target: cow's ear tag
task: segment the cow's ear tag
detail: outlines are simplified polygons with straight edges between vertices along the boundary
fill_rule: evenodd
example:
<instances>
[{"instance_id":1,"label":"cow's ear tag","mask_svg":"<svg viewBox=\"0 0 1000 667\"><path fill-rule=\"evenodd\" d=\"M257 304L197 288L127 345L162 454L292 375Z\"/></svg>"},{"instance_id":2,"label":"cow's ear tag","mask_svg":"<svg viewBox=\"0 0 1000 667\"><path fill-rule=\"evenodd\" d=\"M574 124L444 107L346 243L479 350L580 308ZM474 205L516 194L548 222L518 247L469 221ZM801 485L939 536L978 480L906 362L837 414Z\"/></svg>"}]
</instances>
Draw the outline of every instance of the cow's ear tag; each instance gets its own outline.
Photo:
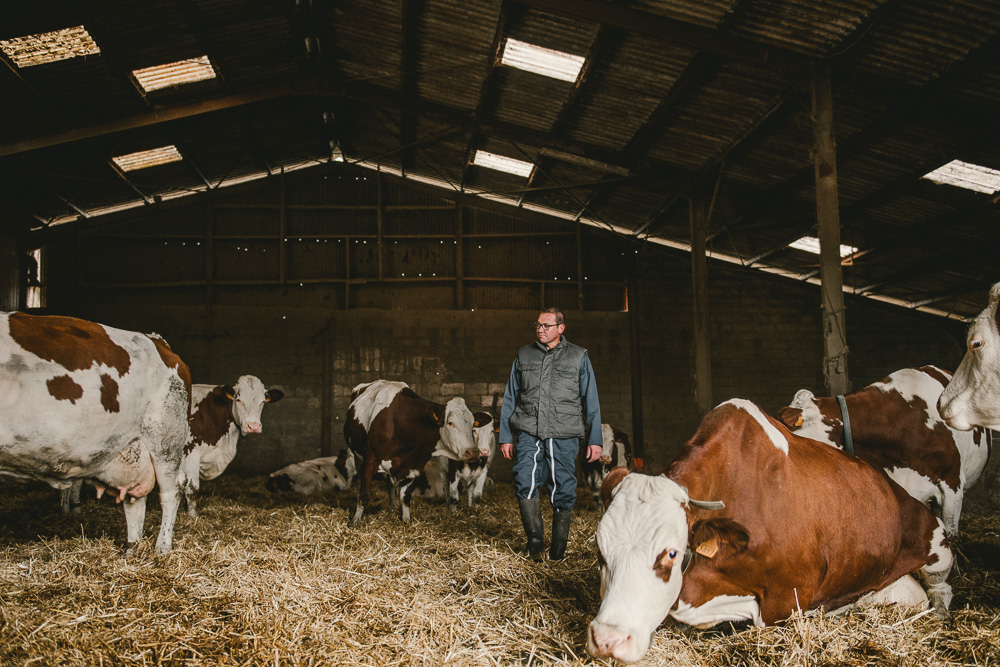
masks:
<instances>
[{"instance_id":1,"label":"cow's ear tag","mask_svg":"<svg viewBox=\"0 0 1000 667\"><path fill-rule=\"evenodd\" d=\"M707 558L712 558L718 551L718 540L717 536L713 536L711 539L701 543L697 548L695 552Z\"/></svg>"},{"instance_id":2,"label":"cow's ear tag","mask_svg":"<svg viewBox=\"0 0 1000 667\"><path fill-rule=\"evenodd\" d=\"M795 426L797 428L803 425L803 419L801 415L800 415L797 420L796 419Z\"/></svg>"}]
</instances>

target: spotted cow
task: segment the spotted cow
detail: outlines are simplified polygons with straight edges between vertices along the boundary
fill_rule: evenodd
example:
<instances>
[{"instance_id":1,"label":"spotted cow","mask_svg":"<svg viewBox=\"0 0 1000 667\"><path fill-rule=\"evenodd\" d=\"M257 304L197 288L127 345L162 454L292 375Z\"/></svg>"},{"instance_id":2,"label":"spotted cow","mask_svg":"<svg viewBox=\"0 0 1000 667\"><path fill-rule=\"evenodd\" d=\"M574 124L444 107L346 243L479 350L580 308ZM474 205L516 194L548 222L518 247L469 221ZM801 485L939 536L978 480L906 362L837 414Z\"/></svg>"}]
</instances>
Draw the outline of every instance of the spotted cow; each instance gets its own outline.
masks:
<instances>
[{"instance_id":1,"label":"spotted cow","mask_svg":"<svg viewBox=\"0 0 1000 667\"><path fill-rule=\"evenodd\" d=\"M342 448L336 457L322 457L292 464L270 474L265 487L272 492L291 492L303 495L325 494L335 490L348 490L356 474L356 463L354 455Z\"/></svg>"},{"instance_id":2,"label":"spotted cow","mask_svg":"<svg viewBox=\"0 0 1000 667\"><path fill-rule=\"evenodd\" d=\"M795 610L835 612L855 603L898 601L908 604L932 604L939 617L946 617L952 594L947 579L954 559L941 521L880 470L831 446L798 436L749 401L733 399L712 410L663 476L649 476L618 468L606 478L601 497L609 503L597 528L602 600L598 614L589 624L587 646L592 655L632 662L646 654L653 632L666 616L702 629L724 622L748 621L760 627L787 619ZM922 580L926 592L913 584L912 572Z\"/></svg>"},{"instance_id":3,"label":"spotted cow","mask_svg":"<svg viewBox=\"0 0 1000 667\"><path fill-rule=\"evenodd\" d=\"M965 491L977 482L987 462L991 444L991 433L981 427L965 433L948 427L937 411L937 402L942 390L949 386L950 372L931 366L898 370L878 382L844 396L854 454L876 467L881 467L901 486L941 518L950 536L957 535ZM790 405L779 410L779 417L788 427L799 435L841 448L845 447L844 417L836 397L816 397L807 390L799 390Z\"/></svg>"},{"instance_id":4,"label":"spotted cow","mask_svg":"<svg viewBox=\"0 0 1000 667\"><path fill-rule=\"evenodd\" d=\"M414 484L414 495L430 498L444 498L447 506L456 506L462 493L466 495L469 508L480 504L488 479L489 469L496 450L495 419L487 412L474 412L474 419L478 426L473 427L473 437L479 448L479 458L473 460L448 458L440 441L430 460L426 465L422 476Z\"/></svg>"},{"instance_id":5,"label":"spotted cow","mask_svg":"<svg viewBox=\"0 0 1000 667\"><path fill-rule=\"evenodd\" d=\"M478 459L480 454L472 433L473 426L478 425L463 399L453 397L445 406L422 398L401 381L377 380L354 388L344 427L344 436L349 448L362 462L359 468L359 488L358 503L351 523L359 523L370 500L371 482L377 471L386 474L391 491L390 500L393 506L399 501L401 520L410 521L410 502L414 484L436 449L449 459L471 461Z\"/></svg>"},{"instance_id":6,"label":"spotted cow","mask_svg":"<svg viewBox=\"0 0 1000 667\"><path fill-rule=\"evenodd\" d=\"M609 424L601 424L602 434L602 451L598 460L591 462L587 460L585 447L581 449L578 459L585 482L591 492L595 507L600 508L600 491L604 480L608 472L616 467L632 468L632 448L627 433Z\"/></svg>"},{"instance_id":7,"label":"spotted cow","mask_svg":"<svg viewBox=\"0 0 1000 667\"><path fill-rule=\"evenodd\" d=\"M189 368L159 336L122 330L70 317L0 312L0 472L17 477L38 480L63 490L79 479L90 479L101 489L111 489L119 501L124 500L128 546L133 547L142 536L147 496L158 481L162 523L155 546L157 553L170 552L183 475L182 465L183 449L190 436L188 421L191 391Z\"/></svg>"},{"instance_id":8,"label":"spotted cow","mask_svg":"<svg viewBox=\"0 0 1000 667\"><path fill-rule=\"evenodd\" d=\"M940 396L939 407L942 418L954 429L968 430L976 426L1000 430L1000 281L990 289L988 306L974 319L967 333L967 350L952 380Z\"/></svg>"}]
</instances>

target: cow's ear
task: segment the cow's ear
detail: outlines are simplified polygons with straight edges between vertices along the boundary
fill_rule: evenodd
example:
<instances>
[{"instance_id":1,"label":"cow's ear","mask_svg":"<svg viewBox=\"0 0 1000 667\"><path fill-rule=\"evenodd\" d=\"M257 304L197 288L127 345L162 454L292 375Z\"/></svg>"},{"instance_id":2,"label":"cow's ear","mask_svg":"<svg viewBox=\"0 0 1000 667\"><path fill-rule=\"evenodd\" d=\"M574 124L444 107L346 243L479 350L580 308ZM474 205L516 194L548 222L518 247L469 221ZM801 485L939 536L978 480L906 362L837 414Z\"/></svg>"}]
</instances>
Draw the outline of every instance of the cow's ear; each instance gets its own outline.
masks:
<instances>
[{"instance_id":1,"label":"cow's ear","mask_svg":"<svg viewBox=\"0 0 1000 667\"><path fill-rule=\"evenodd\" d=\"M802 426L803 422L802 413L802 409L790 407L787 406L780 409L778 413L779 420L783 422L790 430L795 430Z\"/></svg>"},{"instance_id":2,"label":"cow's ear","mask_svg":"<svg viewBox=\"0 0 1000 667\"><path fill-rule=\"evenodd\" d=\"M266 402L273 403L277 402L283 398L284 394L281 390L277 389L269 389L265 394L265 398Z\"/></svg>"},{"instance_id":3,"label":"cow's ear","mask_svg":"<svg viewBox=\"0 0 1000 667\"><path fill-rule=\"evenodd\" d=\"M749 543L749 533L743 525L729 519L722 518L697 521L692 528L689 543L690 547L695 551L706 557L715 559L734 556L746 551Z\"/></svg>"},{"instance_id":4,"label":"cow's ear","mask_svg":"<svg viewBox=\"0 0 1000 667\"><path fill-rule=\"evenodd\" d=\"M443 427L445 423L444 420L444 413L443 406L434 406L429 409L428 413L432 420L436 423L438 427Z\"/></svg>"},{"instance_id":5,"label":"cow's ear","mask_svg":"<svg viewBox=\"0 0 1000 667\"><path fill-rule=\"evenodd\" d=\"M487 422L478 418L474 418L473 427L477 428L483 426Z\"/></svg>"},{"instance_id":6,"label":"cow's ear","mask_svg":"<svg viewBox=\"0 0 1000 667\"><path fill-rule=\"evenodd\" d=\"M613 498L615 490L620 482L631 472L628 468L620 466L612 469L605 478L602 484L600 495L603 507L607 509Z\"/></svg>"},{"instance_id":7,"label":"cow's ear","mask_svg":"<svg viewBox=\"0 0 1000 667\"><path fill-rule=\"evenodd\" d=\"M221 388L221 392L228 400L233 401L235 394L235 389L230 385L223 385Z\"/></svg>"}]
</instances>

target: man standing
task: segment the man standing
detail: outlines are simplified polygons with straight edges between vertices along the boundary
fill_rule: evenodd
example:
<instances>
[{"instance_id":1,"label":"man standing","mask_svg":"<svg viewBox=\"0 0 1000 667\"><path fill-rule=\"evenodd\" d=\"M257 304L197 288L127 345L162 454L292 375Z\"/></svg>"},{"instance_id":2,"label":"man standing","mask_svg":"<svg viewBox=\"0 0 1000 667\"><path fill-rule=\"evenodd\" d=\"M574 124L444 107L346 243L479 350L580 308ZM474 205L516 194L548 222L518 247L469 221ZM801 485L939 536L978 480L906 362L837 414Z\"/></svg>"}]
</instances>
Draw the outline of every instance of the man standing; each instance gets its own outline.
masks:
<instances>
[{"instance_id":1,"label":"man standing","mask_svg":"<svg viewBox=\"0 0 1000 667\"><path fill-rule=\"evenodd\" d=\"M568 342L563 335L565 328L563 312L556 308L548 308L540 313L535 324L537 342L521 348L514 362L504 395L500 419L501 452L508 460L517 452L513 468L515 490L527 539L527 550L533 559L539 559L543 546L543 527L540 506L540 487L544 485L550 489L550 500L553 508L552 535L549 556L553 561L564 558L572 512L576 499L576 456L587 426L591 427L587 461L596 461L601 453L601 416L595 377L586 349Z\"/></svg>"}]
</instances>

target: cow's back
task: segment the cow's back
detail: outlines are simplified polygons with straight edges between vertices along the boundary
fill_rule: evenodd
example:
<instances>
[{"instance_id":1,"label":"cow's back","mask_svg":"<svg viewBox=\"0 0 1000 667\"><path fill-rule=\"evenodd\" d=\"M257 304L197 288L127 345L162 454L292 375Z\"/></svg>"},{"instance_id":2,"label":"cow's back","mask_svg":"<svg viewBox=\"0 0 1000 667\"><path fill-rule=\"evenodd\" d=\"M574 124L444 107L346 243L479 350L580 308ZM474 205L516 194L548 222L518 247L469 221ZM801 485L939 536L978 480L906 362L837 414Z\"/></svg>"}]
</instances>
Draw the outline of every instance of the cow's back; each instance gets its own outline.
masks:
<instances>
[{"instance_id":1,"label":"cow's back","mask_svg":"<svg viewBox=\"0 0 1000 667\"><path fill-rule=\"evenodd\" d=\"M696 555L685 578L680 600L697 607L725 591L723 571L740 572L740 580L747 590L760 598L762 620L769 624L786 617L798 606L805 610L822 606L829 610L844 605L921 567L930 557L927 546L939 525L929 511L876 468L823 444L794 435L747 402L731 402L750 405L757 414L729 405L710 414L677 460L671 465L668 476L689 489L691 498L724 501L724 511L691 510L690 518L695 549L718 527L734 525L747 534L744 549L710 558Z\"/></svg>"},{"instance_id":2,"label":"cow's back","mask_svg":"<svg viewBox=\"0 0 1000 667\"><path fill-rule=\"evenodd\" d=\"M144 431L154 428L185 440L190 378L187 367L161 339L68 317L27 315L20 313L0 313L0 408L5 416L0 422L0 468L19 475L49 481L88 476L96 471ZM161 442L148 442L150 449L159 451Z\"/></svg>"}]
</instances>

